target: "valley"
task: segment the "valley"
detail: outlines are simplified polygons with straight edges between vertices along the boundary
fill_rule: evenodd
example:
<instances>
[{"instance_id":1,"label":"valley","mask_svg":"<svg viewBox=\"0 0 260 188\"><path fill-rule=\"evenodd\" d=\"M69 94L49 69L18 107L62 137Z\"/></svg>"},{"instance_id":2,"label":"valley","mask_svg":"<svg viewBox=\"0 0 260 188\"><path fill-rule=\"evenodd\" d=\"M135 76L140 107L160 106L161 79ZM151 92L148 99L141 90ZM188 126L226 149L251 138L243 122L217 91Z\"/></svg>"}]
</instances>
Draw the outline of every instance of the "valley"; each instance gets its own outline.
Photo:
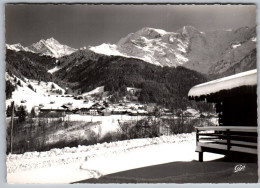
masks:
<instances>
[{"instance_id":1,"label":"valley","mask_svg":"<svg viewBox=\"0 0 260 188\"><path fill-rule=\"evenodd\" d=\"M120 39L116 44L103 44L96 46L83 47L78 50L62 44L53 38L39 41L27 47L17 44L12 45L6 44L6 91L7 127L10 132L11 118L13 115L17 136L16 144L23 142L33 143L31 139L39 140L38 144L24 145L21 150L15 150L21 153L26 151L43 150L59 147L82 144L88 145L92 143L126 139L156 136L175 133L192 132L195 125L217 125L217 117L212 106L204 103L195 103L187 99L188 90L195 85L217 78L256 68L256 37L255 28L244 27L233 31L218 31L202 32L191 26L186 26L175 32L171 32L147 27ZM76 140L71 140L67 137L62 136L65 132ZM149 124L157 126L155 133ZM76 138L77 133L84 136L81 138ZM128 131L124 133L124 127L128 127ZM24 131L29 133L22 137ZM42 130L46 134L40 136ZM28 130L35 130L30 134ZM86 130L90 135L86 136ZM14 113L10 112L13 107Z\"/></svg>"},{"instance_id":2,"label":"valley","mask_svg":"<svg viewBox=\"0 0 260 188\"><path fill-rule=\"evenodd\" d=\"M2 138L4 184L94 184L121 183L137 184L208 183L258 183L258 158L257 77L257 46L258 42L257 3L197 3L151 2L143 3L123 2L119 3L85 2L51 2L45 3L34 3L12 2L3 4L3 55L2 59L5 94L2 106L4 111Z\"/></svg>"}]
</instances>

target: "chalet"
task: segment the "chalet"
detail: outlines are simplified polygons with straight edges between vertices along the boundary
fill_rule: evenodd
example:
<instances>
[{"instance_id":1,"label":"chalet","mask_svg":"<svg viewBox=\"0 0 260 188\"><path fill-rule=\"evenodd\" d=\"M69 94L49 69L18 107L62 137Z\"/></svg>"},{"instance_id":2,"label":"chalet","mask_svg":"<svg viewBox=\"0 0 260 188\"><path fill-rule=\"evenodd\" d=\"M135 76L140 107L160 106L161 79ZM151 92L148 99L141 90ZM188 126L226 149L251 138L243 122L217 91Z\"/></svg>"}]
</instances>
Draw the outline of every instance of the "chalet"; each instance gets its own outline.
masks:
<instances>
[{"instance_id":1,"label":"chalet","mask_svg":"<svg viewBox=\"0 0 260 188\"><path fill-rule=\"evenodd\" d=\"M40 116L49 117L62 117L66 115L66 111L67 109L62 107L56 106L52 105L54 106L48 106L40 108Z\"/></svg>"},{"instance_id":2,"label":"chalet","mask_svg":"<svg viewBox=\"0 0 260 188\"><path fill-rule=\"evenodd\" d=\"M73 108L72 113L75 114L81 114L81 112L79 108Z\"/></svg>"},{"instance_id":3,"label":"chalet","mask_svg":"<svg viewBox=\"0 0 260 188\"><path fill-rule=\"evenodd\" d=\"M149 113L153 113L156 108L157 104L155 103L148 103L148 105L147 103L145 107L146 109Z\"/></svg>"},{"instance_id":4,"label":"chalet","mask_svg":"<svg viewBox=\"0 0 260 188\"><path fill-rule=\"evenodd\" d=\"M140 109L142 110L137 110L138 115L148 115L148 112L145 110Z\"/></svg>"},{"instance_id":5,"label":"chalet","mask_svg":"<svg viewBox=\"0 0 260 188\"><path fill-rule=\"evenodd\" d=\"M127 110L122 108L116 108L112 110L112 114L116 114L120 115L128 113L127 112Z\"/></svg>"},{"instance_id":6,"label":"chalet","mask_svg":"<svg viewBox=\"0 0 260 188\"><path fill-rule=\"evenodd\" d=\"M67 110L67 111L71 111L71 106L69 105L65 105L65 104L61 106L63 108Z\"/></svg>"},{"instance_id":7,"label":"chalet","mask_svg":"<svg viewBox=\"0 0 260 188\"><path fill-rule=\"evenodd\" d=\"M103 106L108 107L109 107L109 103L105 101L103 101Z\"/></svg>"},{"instance_id":8,"label":"chalet","mask_svg":"<svg viewBox=\"0 0 260 188\"><path fill-rule=\"evenodd\" d=\"M98 110L94 109L89 109L89 114L93 116L95 116L99 115L99 114Z\"/></svg>"},{"instance_id":9,"label":"chalet","mask_svg":"<svg viewBox=\"0 0 260 188\"><path fill-rule=\"evenodd\" d=\"M74 109L77 109L76 113L82 115L90 114L89 110L91 109L92 105L89 103L84 103L80 104L74 105Z\"/></svg>"},{"instance_id":10,"label":"chalet","mask_svg":"<svg viewBox=\"0 0 260 188\"><path fill-rule=\"evenodd\" d=\"M110 111L107 107L106 109L104 109L101 111L103 116L107 116L111 115L111 109Z\"/></svg>"},{"instance_id":11,"label":"chalet","mask_svg":"<svg viewBox=\"0 0 260 188\"><path fill-rule=\"evenodd\" d=\"M98 107L103 106L99 103L97 101L96 103L91 106L93 107Z\"/></svg>"},{"instance_id":12,"label":"chalet","mask_svg":"<svg viewBox=\"0 0 260 188\"><path fill-rule=\"evenodd\" d=\"M137 94L136 93L141 91L141 89L132 87L127 87L127 92L133 95Z\"/></svg>"},{"instance_id":13,"label":"chalet","mask_svg":"<svg viewBox=\"0 0 260 188\"><path fill-rule=\"evenodd\" d=\"M136 110L128 110L127 113L131 116L137 116L138 115L138 111Z\"/></svg>"},{"instance_id":14,"label":"chalet","mask_svg":"<svg viewBox=\"0 0 260 188\"><path fill-rule=\"evenodd\" d=\"M170 109L164 108L163 111L163 115L173 115L172 111Z\"/></svg>"},{"instance_id":15,"label":"chalet","mask_svg":"<svg viewBox=\"0 0 260 188\"><path fill-rule=\"evenodd\" d=\"M78 113L82 115L89 114L90 112L89 113L89 108L88 108L82 107L84 108L80 108L78 111Z\"/></svg>"},{"instance_id":16,"label":"chalet","mask_svg":"<svg viewBox=\"0 0 260 188\"><path fill-rule=\"evenodd\" d=\"M257 138L258 136L257 129L257 69L248 71L212 81L195 86L191 88L188 95L190 100L204 101L215 104L216 111L218 114L219 122L219 126L211 127L196 127L196 143L197 147L195 151L199 152L199 160L203 162L203 152L212 152L227 155L234 153L257 155Z\"/></svg>"}]
</instances>

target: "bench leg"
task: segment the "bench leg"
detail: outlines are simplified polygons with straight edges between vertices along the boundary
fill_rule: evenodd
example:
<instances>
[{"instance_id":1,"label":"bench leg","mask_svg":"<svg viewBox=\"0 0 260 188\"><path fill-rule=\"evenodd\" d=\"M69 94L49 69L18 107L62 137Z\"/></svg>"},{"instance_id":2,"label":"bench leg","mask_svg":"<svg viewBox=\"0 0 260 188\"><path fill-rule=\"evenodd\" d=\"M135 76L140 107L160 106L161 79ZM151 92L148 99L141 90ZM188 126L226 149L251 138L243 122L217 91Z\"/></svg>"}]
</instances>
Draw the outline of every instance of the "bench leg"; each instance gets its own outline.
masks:
<instances>
[{"instance_id":1,"label":"bench leg","mask_svg":"<svg viewBox=\"0 0 260 188\"><path fill-rule=\"evenodd\" d=\"M203 152L199 152L199 162L203 162Z\"/></svg>"}]
</instances>

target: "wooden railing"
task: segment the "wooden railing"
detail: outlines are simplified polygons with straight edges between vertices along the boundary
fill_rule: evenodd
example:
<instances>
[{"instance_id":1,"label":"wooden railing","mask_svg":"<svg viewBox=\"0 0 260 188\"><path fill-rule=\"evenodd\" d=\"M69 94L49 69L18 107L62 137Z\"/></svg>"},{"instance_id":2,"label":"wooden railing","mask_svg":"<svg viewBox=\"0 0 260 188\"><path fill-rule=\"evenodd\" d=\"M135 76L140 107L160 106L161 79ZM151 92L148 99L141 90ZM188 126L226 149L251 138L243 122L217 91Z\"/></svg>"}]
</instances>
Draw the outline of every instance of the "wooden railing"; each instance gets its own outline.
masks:
<instances>
[{"instance_id":1,"label":"wooden railing","mask_svg":"<svg viewBox=\"0 0 260 188\"><path fill-rule=\"evenodd\" d=\"M257 138L258 136L257 131L257 127L227 126L219 126L215 127L196 127L196 152L199 152L199 161L203 161L203 152L207 152L218 153L222 154L227 155L232 152L245 153L253 154L257 154Z\"/></svg>"}]
</instances>

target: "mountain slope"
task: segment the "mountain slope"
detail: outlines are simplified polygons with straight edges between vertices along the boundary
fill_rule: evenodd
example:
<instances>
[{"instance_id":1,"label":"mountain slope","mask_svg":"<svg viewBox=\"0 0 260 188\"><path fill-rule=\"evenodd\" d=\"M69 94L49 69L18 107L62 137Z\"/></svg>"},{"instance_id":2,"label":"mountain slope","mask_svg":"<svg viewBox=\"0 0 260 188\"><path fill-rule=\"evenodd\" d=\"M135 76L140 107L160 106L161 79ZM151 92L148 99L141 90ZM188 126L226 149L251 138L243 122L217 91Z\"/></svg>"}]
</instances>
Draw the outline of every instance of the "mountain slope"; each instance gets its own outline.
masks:
<instances>
[{"instance_id":1,"label":"mountain slope","mask_svg":"<svg viewBox=\"0 0 260 188\"><path fill-rule=\"evenodd\" d=\"M161 104L166 104L173 105L174 101L179 101L178 105L183 99L187 97L187 94L190 88L195 85L206 81L206 78L202 75L194 71L181 67L173 68L175 67L164 67L156 66L138 59L122 57L123 56L93 56L92 59L84 59L85 55L83 55L76 59L72 58L69 60L65 58L59 62L64 65L53 75L70 84L74 89L81 89L82 92L86 92L101 86L104 86L105 91L109 91L112 94L118 93L118 94L126 92L126 87L134 87L139 88L142 90L138 99L143 102L155 102ZM86 56L89 56L88 52Z\"/></svg>"},{"instance_id":2,"label":"mountain slope","mask_svg":"<svg viewBox=\"0 0 260 188\"><path fill-rule=\"evenodd\" d=\"M56 96L61 96L65 91L60 86L53 82L51 82L39 81L25 78L21 79L15 76L16 75L11 75L7 72L5 75L6 82L10 85L6 87L6 91L9 87L8 97L6 97L6 107L10 105L12 101L14 101L16 105L20 106L21 105L25 106L28 111L30 112L33 107L41 105L48 106L48 105L51 101L55 101L56 104L60 104L60 106L64 103L68 101L67 97L66 99L61 97L57 98ZM11 84L14 88L11 90L10 86Z\"/></svg>"},{"instance_id":3,"label":"mountain slope","mask_svg":"<svg viewBox=\"0 0 260 188\"><path fill-rule=\"evenodd\" d=\"M256 43L255 30L251 30L252 34L249 39L244 39L244 41L240 40L242 42L235 42L230 44L229 48L227 48L225 52L221 55L218 61L210 67L209 72L209 74L213 75L217 75L226 76L253 69L255 69L257 60L256 59Z\"/></svg>"},{"instance_id":4,"label":"mountain slope","mask_svg":"<svg viewBox=\"0 0 260 188\"><path fill-rule=\"evenodd\" d=\"M49 81L52 80L52 75L49 73L47 71L55 66L57 60L48 56L40 56L36 54L29 52L8 50L7 48L6 53L6 70L10 75L14 75L21 79L23 79L23 77L25 77L29 79L33 79L45 81Z\"/></svg>"}]
</instances>

